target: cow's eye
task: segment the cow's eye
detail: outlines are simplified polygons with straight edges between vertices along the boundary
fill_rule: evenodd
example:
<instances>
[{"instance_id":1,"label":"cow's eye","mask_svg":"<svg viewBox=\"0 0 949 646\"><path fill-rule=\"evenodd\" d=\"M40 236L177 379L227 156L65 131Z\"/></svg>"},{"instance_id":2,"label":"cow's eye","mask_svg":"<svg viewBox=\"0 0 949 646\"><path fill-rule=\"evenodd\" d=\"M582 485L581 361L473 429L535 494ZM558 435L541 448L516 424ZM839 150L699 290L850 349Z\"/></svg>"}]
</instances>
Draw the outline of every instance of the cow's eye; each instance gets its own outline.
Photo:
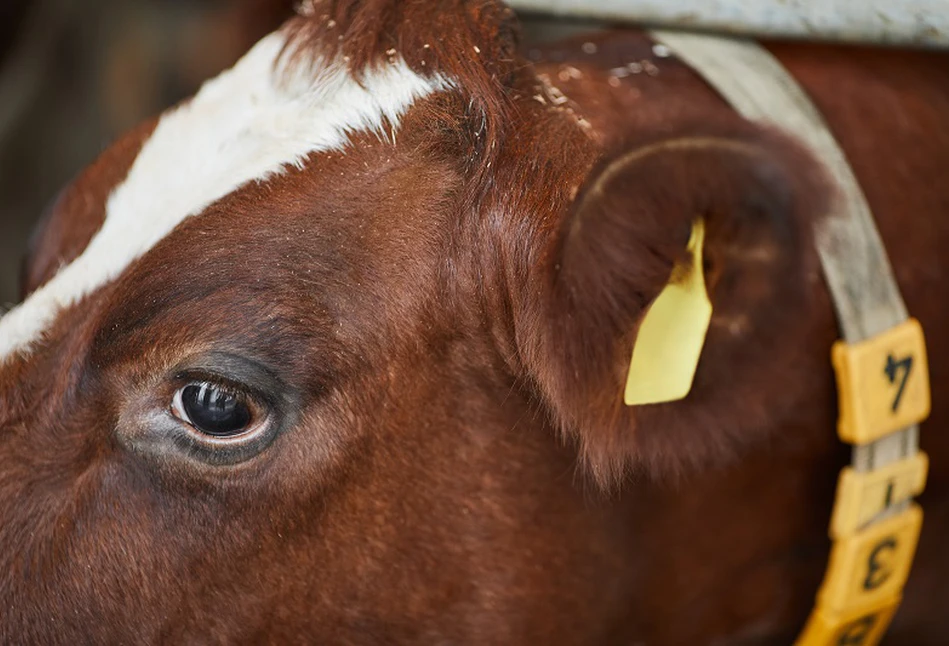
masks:
<instances>
[{"instance_id":1,"label":"cow's eye","mask_svg":"<svg viewBox=\"0 0 949 646\"><path fill-rule=\"evenodd\" d=\"M229 438L249 432L264 421L261 417L265 417L251 397L235 388L205 381L189 383L176 391L172 404L172 411L175 416L202 434L215 438Z\"/></svg>"}]
</instances>

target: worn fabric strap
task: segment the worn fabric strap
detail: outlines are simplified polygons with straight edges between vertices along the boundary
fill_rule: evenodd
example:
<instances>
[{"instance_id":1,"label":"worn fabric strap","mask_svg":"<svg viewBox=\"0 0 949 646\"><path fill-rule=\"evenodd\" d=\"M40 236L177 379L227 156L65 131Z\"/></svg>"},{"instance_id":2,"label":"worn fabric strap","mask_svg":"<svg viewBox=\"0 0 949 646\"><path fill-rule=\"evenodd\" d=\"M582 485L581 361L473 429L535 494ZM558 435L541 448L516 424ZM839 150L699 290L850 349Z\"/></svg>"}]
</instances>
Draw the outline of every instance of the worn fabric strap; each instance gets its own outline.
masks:
<instances>
[{"instance_id":1,"label":"worn fabric strap","mask_svg":"<svg viewBox=\"0 0 949 646\"><path fill-rule=\"evenodd\" d=\"M844 339L851 343L872 337L906 320L907 312L865 197L842 151L810 99L774 56L755 42L733 38L655 29L650 34L698 73L742 115L749 119L772 124L793 135L806 144L829 171L836 182L838 191L833 210L816 231L816 244L836 310Z\"/></svg>"}]
</instances>

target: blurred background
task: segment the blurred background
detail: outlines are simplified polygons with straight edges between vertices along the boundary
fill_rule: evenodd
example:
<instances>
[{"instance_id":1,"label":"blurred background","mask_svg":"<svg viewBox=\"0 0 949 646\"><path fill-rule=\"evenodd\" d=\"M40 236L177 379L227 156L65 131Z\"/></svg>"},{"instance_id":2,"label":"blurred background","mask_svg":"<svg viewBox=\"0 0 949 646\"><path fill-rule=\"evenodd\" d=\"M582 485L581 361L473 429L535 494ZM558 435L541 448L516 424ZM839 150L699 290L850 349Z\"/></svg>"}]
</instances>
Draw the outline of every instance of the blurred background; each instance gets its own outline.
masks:
<instances>
[{"instance_id":1,"label":"blurred background","mask_svg":"<svg viewBox=\"0 0 949 646\"><path fill-rule=\"evenodd\" d=\"M291 14L294 0L0 0L0 307L18 300L18 270L33 224L64 185L124 130L194 92L203 80L232 65L251 44L280 25Z\"/></svg>"}]
</instances>

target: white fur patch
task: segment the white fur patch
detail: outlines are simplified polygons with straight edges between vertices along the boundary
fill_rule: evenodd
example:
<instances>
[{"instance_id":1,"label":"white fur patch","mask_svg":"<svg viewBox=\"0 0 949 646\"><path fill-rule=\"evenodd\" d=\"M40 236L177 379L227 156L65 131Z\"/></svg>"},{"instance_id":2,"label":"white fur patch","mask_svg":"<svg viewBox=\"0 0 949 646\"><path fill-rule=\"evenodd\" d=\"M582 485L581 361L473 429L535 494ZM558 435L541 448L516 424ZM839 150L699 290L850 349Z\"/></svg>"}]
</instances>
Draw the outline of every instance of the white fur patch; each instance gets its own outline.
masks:
<instances>
[{"instance_id":1,"label":"white fur patch","mask_svg":"<svg viewBox=\"0 0 949 646\"><path fill-rule=\"evenodd\" d=\"M278 59L287 39L283 32L275 32L258 43L235 67L207 83L191 101L165 114L135 160L125 181L108 198L104 224L81 255L23 303L0 319L0 364L16 352L26 353L62 311L116 278L133 262L146 253L185 219L203 212L207 206L251 181L263 181L292 165L301 166L310 153L344 148L353 132L374 132L385 138L384 126L396 127L402 114L417 100L451 85L443 78L426 79L412 72L401 59L366 74L358 84L342 65L297 65L283 70Z\"/></svg>"}]
</instances>

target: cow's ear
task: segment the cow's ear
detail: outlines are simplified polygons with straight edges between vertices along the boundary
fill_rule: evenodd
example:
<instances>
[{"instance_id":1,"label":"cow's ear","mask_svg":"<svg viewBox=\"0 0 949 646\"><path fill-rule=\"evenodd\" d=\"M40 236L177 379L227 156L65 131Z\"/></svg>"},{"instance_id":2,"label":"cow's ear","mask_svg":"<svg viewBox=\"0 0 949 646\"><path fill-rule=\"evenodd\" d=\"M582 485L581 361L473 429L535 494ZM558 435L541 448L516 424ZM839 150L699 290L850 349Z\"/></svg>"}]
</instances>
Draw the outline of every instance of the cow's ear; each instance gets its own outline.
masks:
<instances>
[{"instance_id":1,"label":"cow's ear","mask_svg":"<svg viewBox=\"0 0 949 646\"><path fill-rule=\"evenodd\" d=\"M555 237L549 241L537 277L542 283L529 346L522 352L532 377L567 436L577 439L586 463L600 485L616 485L631 469L666 473L734 454L742 445L760 438L795 402L795 386L809 370L826 370L797 349L826 321L825 309L814 305L821 275L812 243L813 225L829 204L827 185L818 165L795 144L778 134L743 122L715 128L705 124L639 140L606 157L589 175ZM651 370L664 371L663 355L699 338L697 372L686 382L684 399L660 388L662 403L643 404L651 395L636 397L637 406L623 402L632 355L641 330L649 357L633 371L633 390L643 394L635 382ZM674 299L657 305L656 300L670 282L704 280L704 286L693 284L684 306ZM702 317L702 307L694 307L707 290L713 309L707 336L701 320L676 321L676 317ZM663 311L643 327L653 305Z\"/></svg>"}]
</instances>

